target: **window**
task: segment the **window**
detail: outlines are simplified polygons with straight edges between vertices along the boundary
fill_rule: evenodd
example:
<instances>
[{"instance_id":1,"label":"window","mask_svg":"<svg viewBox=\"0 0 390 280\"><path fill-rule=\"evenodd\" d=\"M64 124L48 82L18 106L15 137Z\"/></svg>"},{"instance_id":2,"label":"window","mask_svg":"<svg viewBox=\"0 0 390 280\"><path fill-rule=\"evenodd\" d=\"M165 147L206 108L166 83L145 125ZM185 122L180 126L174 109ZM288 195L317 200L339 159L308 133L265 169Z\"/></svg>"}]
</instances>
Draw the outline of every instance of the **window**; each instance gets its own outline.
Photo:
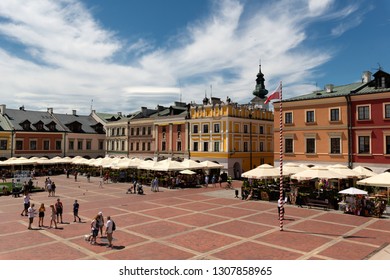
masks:
<instances>
[{"instance_id":1,"label":"window","mask_svg":"<svg viewBox=\"0 0 390 280\"><path fill-rule=\"evenodd\" d=\"M121 150L123 151L127 150L125 148L125 141L121 141Z\"/></svg>"},{"instance_id":2,"label":"window","mask_svg":"<svg viewBox=\"0 0 390 280\"><path fill-rule=\"evenodd\" d=\"M198 125L193 125L193 133L198 133Z\"/></svg>"},{"instance_id":3,"label":"window","mask_svg":"<svg viewBox=\"0 0 390 280\"><path fill-rule=\"evenodd\" d=\"M181 132L181 125L177 125L177 132Z\"/></svg>"},{"instance_id":4,"label":"window","mask_svg":"<svg viewBox=\"0 0 390 280\"><path fill-rule=\"evenodd\" d=\"M166 150L166 143L167 142L163 141L161 146L161 150L164 151Z\"/></svg>"},{"instance_id":5,"label":"window","mask_svg":"<svg viewBox=\"0 0 390 280\"><path fill-rule=\"evenodd\" d=\"M142 127L142 135L146 135L146 127Z\"/></svg>"},{"instance_id":6,"label":"window","mask_svg":"<svg viewBox=\"0 0 390 280\"><path fill-rule=\"evenodd\" d=\"M332 108L334 109L330 109L330 121L339 121L340 119L340 110L337 108Z\"/></svg>"},{"instance_id":7,"label":"window","mask_svg":"<svg viewBox=\"0 0 390 280\"><path fill-rule=\"evenodd\" d=\"M220 133L220 124L214 124L214 133Z\"/></svg>"},{"instance_id":8,"label":"window","mask_svg":"<svg viewBox=\"0 0 390 280\"><path fill-rule=\"evenodd\" d=\"M289 138L285 139L285 153L293 153L293 140L292 138Z\"/></svg>"},{"instance_id":9,"label":"window","mask_svg":"<svg viewBox=\"0 0 390 280\"><path fill-rule=\"evenodd\" d=\"M82 150L83 148L83 141L81 140L79 140L77 144L78 146L78 150Z\"/></svg>"},{"instance_id":10,"label":"window","mask_svg":"<svg viewBox=\"0 0 390 280\"><path fill-rule=\"evenodd\" d=\"M148 127L148 135L151 135L151 132L152 128L150 127Z\"/></svg>"},{"instance_id":11,"label":"window","mask_svg":"<svg viewBox=\"0 0 390 280\"><path fill-rule=\"evenodd\" d=\"M244 133L248 133L248 125L244 125Z\"/></svg>"},{"instance_id":12,"label":"window","mask_svg":"<svg viewBox=\"0 0 390 280\"><path fill-rule=\"evenodd\" d=\"M120 128L117 128L117 134L119 137L120 133Z\"/></svg>"},{"instance_id":13,"label":"window","mask_svg":"<svg viewBox=\"0 0 390 280\"><path fill-rule=\"evenodd\" d=\"M126 135L125 134L125 128L122 128L122 136Z\"/></svg>"},{"instance_id":14,"label":"window","mask_svg":"<svg viewBox=\"0 0 390 280\"><path fill-rule=\"evenodd\" d=\"M177 138L180 139L181 139L181 132L179 130L177 133Z\"/></svg>"},{"instance_id":15,"label":"window","mask_svg":"<svg viewBox=\"0 0 390 280\"><path fill-rule=\"evenodd\" d=\"M249 151L248 146L248 142L244 142L243 145L244 143L244 152L248 152Z\"/></svg>"},{"instance_id":16,"label":"window","mask_svg":"<svg viewBox=\"0 0 390 280\"><path fill-rule=\"evenodd\" d=\"M147 144L147 150L150 151L151 149L151 144L149 141Z\"/></svg>"},{"instance_id":17,"label":"window","mask_svg":"<svg viewBox=\"0 0 390 280\"><path fill-rule=\"evenodd\" d=\"M137 142L136 145L136 151L139 151L139 142ZM164 142L163 142L164 144L166 143Z\"/></svg>"},{"instance_id":18,"label":"window","mask_svg":"<svg viewBox=\"0 0 390 280\"><path fill-rule=\"evenodd\" d=\"M37 148L37 141L35 140L30 140L30 150L36 150Z\"/></svg>"},{"instance_id":19,"label":"window","mask_svg":"<svg viewBox=\"0 0 390 280\"><path fill-rule=\"evenodd\" d=\"M182 149L182 145L180 141L178 142L177 143L177 151L181 151Z\"/></svg>"},{"instance_id":20,"label":"window","mask_svg":"<svg viewBox=\"0 0 390 280\"><path fill-rule=\"evenodd\" d=\"M291 112L286 112L285 115L285 124L292 124L293 122L293 113Z\"/></svg>"},{"instance_id":21,"label":"window","mask_svg":"<svg viewBox=\"0 0 390 280\"><path fill-rule=\"evenodd\" d=\"M259 126L259 134L264 134L264 126L260 125L262 126Z\"/></svg>"},{"instance_id":22,"label":"window","mask_svg":"<svg viewBox=\"0 0 390 280\"><path fill-rule=\"evenodd\" d=\"M15 145L16 150L23 150L23 140L16 140Z\"/></svg>"},{"instance_id":23,"label":"window","mask_svg":"<svg viewBox=\"0 0 390 280\"><path fill-rule=\"evenodd\" d=\"M130 143L130 151L133 151L134 147L134 144L132 143Z\"/></svg>"},{"instance_id":24,"label":"window","mask_svg":"<svg viewBox=\"0 0 390 280\"><path fill-rule=\"evenodd\" d=\"M341 139L339 138L330 138L330 153L333 154L341 154Z\"/></svg>"},{"instance_id":25,"label":"window","mask_svg":"<svg viewBox=\"0 0 390 280\"><path fill-rule=\"evenodd\" d=\"M357 107L358 113L358 120L369 120L370 118L370 113L369 106L359 106Z\"/></svg>"},{"instance_id":26,"label":"window","mask_svg":"<svg viewBox=\"0 0 390 280\"><path fill-rule=\"evenodd\" d=\"M7 150L7 140L0 140L0 150Z\"/></svg>"},{"instance_id":27,"label":"window","mask_svg":"<svg viewBox=\"0 0 390 280\"><path fill-rule=\"evenodd\" d=\"M306 123L314 123L315 121L314 115L314 111L306 111Z\"/></svg>"},{"instance_id":28,"label":"window","mask_svg":"<svg viewBox=\"0 0 390 280\"><path fill-rule=\"evenodd\" d=\"M314 154L315 152L315 138L306 138L306 153L310 154Z\"/></svg>"},{"instance_id":29,"label":"window","mask_svg":"<svg viewBox=\"0 0 390 280\"><path fill-rule=\"evenodd\" d=\"M131 128L130 131L131 131L130 134L133 135L134 135L134 128Z\"/></svg>"},{"instance_id":30,"label":"window","mask_svg":"<svg viewBox=\"0 0 390 280\"><path fill-rule=\"evenodd\" d=\"M260 146L259 147L259 151L262 152L264 151L264 142L259 142Z\"/></svg>"},{"instance_id":31,"label":"window","mask_svg":"<svg viewBox=\"0 0 390 280\"><path fill-rule=\"evenodd\" d=\"M220 150L220 142L214 142L214 152L219 152Z\"/></svg>"},{"instance_id":32,"label":"window","mask_svg":"<svg viewBox=\"0 0 390 280\"><path fill-rule=\"evenodd\" d=\"M45 150L49 150L50 148L50 141L48 140L44 140L43 143L43 149Z\"/></svg>"},{"instance_id":33,"label":"window","mask_svg":"<svg viewBox=\"0 0 390 280\"><path fill-rule=\"evenodd\" d=\"M74 150L74 142L75 141L71 140L69 142L69 150Z\"/></svg>"},{"instance_id":34,"label":"window","mask_svg":"<svg viewBox=\"0 0 390 280\"><path fill-rule=\"evenodd\" d=\"M358 139L358 153L361 154L369 154L370 152L370 136L359 136Z\"/></svg>"},{"instance_id":35,"label":"window","mask_svg":"<svg viewBox=\"0 0 390 280\"><path fill-rule=\"evenodd\" d=\"M137 136L140 135L140 128L138 126L136 129L136 134Z\"/></svg>"},{"instance_id":36,"label":"window","mask_svg":"<svg viewBox=\"0 0 390 280\"><path fill-rule=\"evenodd\" d=\"M55 149L57 150L61 150L62 148L62 141L60 140L56 140L55 143Z\"/></svg>"},{"instance_id":37,"label":"window","mask_svg":"<svg viewBox=\"0 0 390 280\"><path fill-rule=\"evenodd\" d=\"M198 143L199 142L194 142L193 145L193 151L198 151L199 150Z\"/></svg>"},{"instance_id":38,"label":"window","mask_svg":"<svg viewBox=\"0 0 390 280\"><path fill-rule=\"evenodd\" d=\"M146 143L144 141L142 144L142 151L145 151L146 147Z\"/></svg>"},{"instance_id":39,"label":"window","mask_svg":"<svg viewBox=\"0 0 390 280\"><path fill-rule=\"evenodd\" d=\"M162 133L166 133L166 126L163 126L162 129Z\"/></svg>"},{"instance_id":40,"label":"window","mask_svg":"<svg viewBox=\"0 0 390 280\"><path fill-rule=\"evenodd\" d=\"M203 133L209 133L209 125L208 124L204 124L203 127Z\"/></svg>"},{"instance_id":41,"label":"window","mask_svg":"<svg viewBox=\"0 0 390 280\"><path fill-rule=\"evenodd\" d=\"M384 104L384 115L385 119L390 119L390 104Z\"/></svg>"},{"instance_id":42,"label":"window","mask_svg":"<svg viewBox=\"0 0 390 280\"><path fill-rule=\"evenodd\" d=\"M385 136L385 154L388 155L390 154L390 136Z\"/></svg>"},{"instance_id":43,"label":"window","mask_svg":"<svg viewBox=\"0 0 390 280\"><path fill-rule=\"evenodd\" d=\"M98 146L99 148L99 150L104 150L104 140L99 140Z\"/></svg>"},{"instance_id":44,"label":"window","mask_svg":"<svg viewBox=\"0 0 390 280\"><path fill-rule=\"evenodd\" d=\"M86 150L91 150L92 148L92 141L91 140L87 140L86 143Z\"/></svg>"},{"instance_id":45,"label":"window","mask_svg":"<svg viewBox=\"0 0 390 280\"><path fill-rule=\"evenodd\" d=\"M204 142L203 145L203 151L207 152L209 149L209 143L208 142Z\"/></svg>"}]
</instances>

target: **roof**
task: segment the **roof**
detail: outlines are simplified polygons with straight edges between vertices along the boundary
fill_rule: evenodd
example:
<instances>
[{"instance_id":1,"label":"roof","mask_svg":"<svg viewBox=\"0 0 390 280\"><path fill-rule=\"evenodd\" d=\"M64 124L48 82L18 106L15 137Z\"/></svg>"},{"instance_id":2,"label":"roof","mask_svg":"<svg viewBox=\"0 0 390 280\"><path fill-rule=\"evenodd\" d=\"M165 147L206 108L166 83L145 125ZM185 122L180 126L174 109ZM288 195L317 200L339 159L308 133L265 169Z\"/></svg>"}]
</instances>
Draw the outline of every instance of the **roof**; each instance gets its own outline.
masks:
<instances>
[{"instance_id":1,"label":"roof","mask_svg":"<svg viewBox=\"0 0 390 280\"><path fill-rule=\"evenodd\" d=\"M72 132L76 132L71 130L69 125L73 124L77 122L81 125L81 130L83 130L79 132L90 133L97 133L97 132L94 127L95 126L100 124L100 123L96 121L93 117L88 115L88 116L72 114L60 114L54 113L53 116L61 123L62 123L65 128L65 131Z\"/></svg>"},{"instance_id":2,"label":"roof","mask_svg":"<svg viewBox=\"0 0 390 280\"><path fill-rule=\"evenodd\" d=\"M299 101L304 100L318 99L325 98L329 98L343 96L350 94L352 91L356 91L360 88L365 86L367 84L365 83L358 82L340 86L334 86L332 91L328 93L326 89L322 90L315 91L309 94L301 95L286 99L283 99L283 102Z\"/></svg>"},{"instance_id":3,"label":"roof","mask_svg":"<svg viewBox=\"0 0 390 280\"><path fill-rule=\"evenodd\" d=\"M5 109L5 115L8 119L12 127L16 130L24 130L22 123L25 123L26 121L30 122L31 131L50 131L47 126L49 124L55 122L57 131L63 131L64 127L48 112L42 111L32 111L26 110L22 107L19 109ZM44 123L43 124L43 129L38 130L34 125L40 122Z\"/></svg>"}]
</instances>

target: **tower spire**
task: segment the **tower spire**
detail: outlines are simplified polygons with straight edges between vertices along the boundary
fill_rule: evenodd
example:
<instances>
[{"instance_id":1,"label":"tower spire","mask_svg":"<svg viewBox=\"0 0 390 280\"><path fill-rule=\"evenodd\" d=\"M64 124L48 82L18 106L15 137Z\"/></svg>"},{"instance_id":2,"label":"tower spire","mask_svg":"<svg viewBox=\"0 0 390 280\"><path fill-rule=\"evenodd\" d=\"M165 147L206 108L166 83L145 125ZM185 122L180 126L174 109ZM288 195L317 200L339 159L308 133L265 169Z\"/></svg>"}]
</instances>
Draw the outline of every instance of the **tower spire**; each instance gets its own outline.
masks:
<instances>
[{"instance_id":1,"label":"tower spire","mask_svg":"<svg viewBox=\"0 0 390 280\"><path fill-rule=\"evenodd\" d=\"M255 90L253 91L253 95L254 95L262 99L264 99L267 94L268 94L268 90L265 89L265 86L264 81L265 83L264 75L261 70L261 58L259 61L259 73L257 74Z\"/></svg>"}]
</instances>

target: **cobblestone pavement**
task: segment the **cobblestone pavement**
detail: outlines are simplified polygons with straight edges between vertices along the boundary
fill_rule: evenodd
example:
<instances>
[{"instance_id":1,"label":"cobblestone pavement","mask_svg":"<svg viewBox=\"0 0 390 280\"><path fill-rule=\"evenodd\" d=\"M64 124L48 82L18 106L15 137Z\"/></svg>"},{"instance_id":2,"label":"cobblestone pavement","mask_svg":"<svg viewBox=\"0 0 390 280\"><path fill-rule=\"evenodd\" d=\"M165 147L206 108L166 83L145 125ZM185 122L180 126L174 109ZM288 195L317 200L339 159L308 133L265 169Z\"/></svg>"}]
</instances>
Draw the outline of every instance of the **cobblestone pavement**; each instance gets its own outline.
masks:
<instances>
[{"instance_id":1,"label":"cobblestone pavement","mask_svg":"<svg viewBox=\"0 0 390 280\"><path fill-rule=\"evenodd\" d=\"M347 215L337 211L325 211L321 209L310 209L287 205L283 231L280 232L276 203L261 201L244 201L235 197L235 190L221 188L171 189L160 188L160 192L156 193L150 191L150 187L145 187L145 195L126 194L127 184L121 183L110 183L99 189L99 178L92 178L90 183L81 175L76 183L73 177L68 179L63 175L52 177L57 186L56 197L49 197L46 192L32 194L32 201L38 210L40 203L45 203L46 215L43 228L38 228L38 216L34 219L33 230L28 230L28 218L20 215L23 205L23 198L0 197L0 259L4 260L107 259L187 260L200 259L255 260L259 259L272 260L334 260L390 259L390 250L387 246L390 242L390 219L384 218L380 219ZM84 240L84 236L90 232L90 221L101 210L106 218L109 214L118 226L114 234L113 248L107 248L107 239L98 237L98 245L92 245ZM49 229L49 205L54 203L58 197L64 204L64 224L59 224L60 229ZM79 201L81 222L73 222L72 205L75 198ZM37 178L38 186L43 186L44 177ZM233 185L239 189L241 182L236 181Z\"/></svg>"}]
</instances>

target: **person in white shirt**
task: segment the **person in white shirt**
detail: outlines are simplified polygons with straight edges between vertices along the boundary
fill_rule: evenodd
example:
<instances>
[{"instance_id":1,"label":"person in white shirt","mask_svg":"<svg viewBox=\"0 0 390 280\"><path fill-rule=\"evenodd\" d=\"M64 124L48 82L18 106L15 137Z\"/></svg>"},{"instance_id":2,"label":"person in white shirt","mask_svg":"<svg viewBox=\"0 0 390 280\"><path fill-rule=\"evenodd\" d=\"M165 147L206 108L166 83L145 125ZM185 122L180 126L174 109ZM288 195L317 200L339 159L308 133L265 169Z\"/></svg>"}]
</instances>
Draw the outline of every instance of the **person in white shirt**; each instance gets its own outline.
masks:
<instances>
[{"instance_id":1,"label":"person in white shirt","mask_svg":"<svg viewBox=\"0 0 390 280\"><path fill-rule=\"evenodd\" d=\"M108 216L107 219L106 226L106 230L105 232L107 237L108 243L107 247L111 247L112 249L113 232L113 221L112 221L110 216Z\"/></svg>"},{"instance_id":2,"label":"person in white shirt","mask_svg":"<svg viewBox=\"0 0 390 280\"><path fill-rule=\"evenodd\" d=\"M27 213L29 220L29 224L28 229L32 229L31 225L32 225L34 217L35 217L35 211L34 206L35 206L33 202L30 207L28 209Z\"/></svg>"}]
</instances>

